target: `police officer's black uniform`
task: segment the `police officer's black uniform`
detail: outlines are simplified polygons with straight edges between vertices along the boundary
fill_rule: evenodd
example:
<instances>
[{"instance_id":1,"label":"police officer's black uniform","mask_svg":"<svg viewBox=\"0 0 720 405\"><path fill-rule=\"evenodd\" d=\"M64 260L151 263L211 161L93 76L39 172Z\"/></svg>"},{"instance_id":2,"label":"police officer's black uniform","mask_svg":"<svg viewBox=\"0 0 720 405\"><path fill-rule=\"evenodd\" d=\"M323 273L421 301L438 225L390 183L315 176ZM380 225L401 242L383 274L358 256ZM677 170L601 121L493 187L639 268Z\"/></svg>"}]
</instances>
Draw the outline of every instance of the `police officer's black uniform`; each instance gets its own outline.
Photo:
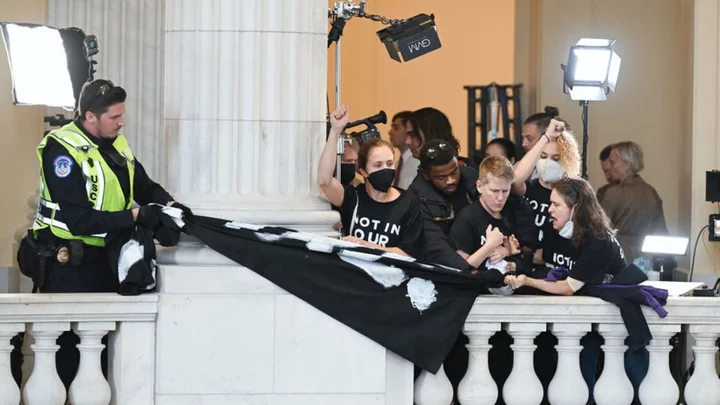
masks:
<instances>
[{"instance_id":1,"label":"police officer's black uniform","mask_svg":"<svg viewBox=\"0 0 720 405\"><path fill-rule=\"evenodd\" d=\"M64 224L73 235L90 235L107 233L106 239L134 228L136 221L131 210L108 212L95 210L89 200L85 177L76 163L68 174L55 175L54 161L61 156L68 158L67 149L50 137L42 153L42 168L44 172L46 185L54 203L59 204ZM82 244L81 257L78 261L77 252L68 252L74 260L68 260L68 254L50 257L46 267L46 275L40 286L41 293L65 293L118 292L119 282L112 269L104 248ZM135 164L133 193L135 201L141 206L153 203L166 205L174 200L162 186L150 179L142 165L137 160L129 163L113 146L113 141L93 136L85 128L80 117L74 123L97 146L101 154L116 176L125 196L130 196L130 177L128 164ZM67 389L75 376L79 363L78 338L71 330L62 334L58 340L60 348L56 356L57 372ZM125 92L106 80L97 80L85 86L80 96L79 108L81 117L92 108L96 108L99 103L108 103L114 92ZM56 237L48 227L38 232L37 240L40 245L49 246L55 253L62 247L73 249L73 244ZM144 211L141 207L136 223L142 224L144 215L149 215L151 210ZM107 369L107 354L105 349L102 356L102 367L105 374ZM110 92L99 94L100 87L109 84L112 88Z\"/></svg>"}]
</instances>

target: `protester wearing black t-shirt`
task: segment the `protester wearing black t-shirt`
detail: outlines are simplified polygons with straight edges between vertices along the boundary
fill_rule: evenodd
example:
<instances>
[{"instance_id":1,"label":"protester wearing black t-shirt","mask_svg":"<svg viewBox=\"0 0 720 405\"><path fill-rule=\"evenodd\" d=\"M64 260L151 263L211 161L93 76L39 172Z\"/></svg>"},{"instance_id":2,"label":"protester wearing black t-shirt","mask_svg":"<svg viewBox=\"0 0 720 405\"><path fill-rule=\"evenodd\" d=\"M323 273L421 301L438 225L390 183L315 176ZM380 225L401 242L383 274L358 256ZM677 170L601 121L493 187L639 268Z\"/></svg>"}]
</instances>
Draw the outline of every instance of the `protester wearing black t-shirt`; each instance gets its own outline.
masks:
<instances>
[{"instance_id":1,"label":"protester wearing black t-shirt","mask_svg":"<svg viewBox=\"0 0 720 405\"><path fill-rule=\"evenodd\" d=\"M459 213L450 231L450 239L459 254L471 265L479 268L487 263L494 264L509 257L517 254L512 245L504 244L508 240L519 240L521 245L523 240L532 240L534 234L533 227L523 227L523 223L527 223L529 218L527 214L523 216L521 211L508 204L514 175L512 165L502 156L492 156L487 158L481 163L477 185L479 193L479 199ZM516 231L530 229L528 238L526 230L523 235ZM528 213L530 208L525 206Z\"/></svg>"},{"instance_id":2,"label":"protester wearing black t-shirt","mask_svg":"<svg viewBox=\"0 0 720 405\"><path fill-rule=\"evenodd\" d=\"M552 184L565 176L575 177L580 175L580 155L576 140L573 135L568 132L569 126L558 118L551 120L544 134L515 167L515 179L512 190L514 195L525 196L532 207L535 215L535 224L538 230L538 238L542 243L543 235L542 227L548 222L550 201L550 195ZM537 171L539 178L528 180L533 171ZM542 264L541 257L537 254L535 264Z\"/></svg>"},{"instance_id":3,"label":"protester wearing black t-shirt","mask_svg":"<svg viewBox=\"0 0 720 405\"><path fill-rule=\"evenodd\" d=\"M485 268L487 263L495 264L503 260L512 261L515 265L525 262L524 267L528 268L532 257L531 253L522 258L517 254L518 246L512 246L513 242L536 244L536 232L532 219L532 215L529 205L520 197L510 196L510 190L514 175L512 166L508 160L501 156L492 156L487 158L480 164L478 180L476 184L480 197L457 215L450 231L450 239L458 254L464 258L472 267ZM493 347L489 353L489 364L490 372L500 389L511 372L513 353L510 348L511 338L504 330L490 338L490 343ZM454 350L460 360L460 354L467 354L463 344L459 349L457 344ZM453 383L452 370L448 367L448 376ZM480 272L498 271L493 269Z\"/></svg>"},{"instance_id":4,"label":"protester wearing black t-shirt","mask_svg":"<svg viewBox=\"0 0 720 405\"><path fill-rule=\"evenodd\" d=\"M557 231L553 228L551 220L542 227L544 237L540 245L542 252L542 260L548 268L563 267L572 270L576 260L578 252L571 240L560 236Z\"/></svg>"},{"instance_id":5,"label":"protester wearing black t-shirt","mask_svg":"<svg viewBox=\"0 0 720 405\"><path fill-rule=\"evenodd\" d=\"M533 209L534 217L534 223L540 232L539 235L539 239L542 243L543 227L547 224L549 224L548 218L549 214L548 210L550 205L550 197L551 189L550 185L539 178L533 180L529 180L526 184L526 191L524 195ZM546 170L542 173L546 175Z\"/></svg>"},{"instance_id":6,"label":"protester wearing black t-shirt","mask_svg":"<svg viewBox=\"0 0 720 405\"><path fill-rule=\"evenodd\" d=\"M573 246L577 249L577 255L567 279L555 282L533 279L522 276L509 276L505 280L515 288L527 286L558 295L572 295L586 284L600 284L609 282L627 266L622 249L616 239L607 216L599 204L592 187L583 179L564 178L555 183L551 196L550 216L553 220L552 225L558 236L572 241Z\"/></svg>"},{"instance_id":7,"label":"protester wearing black t-shirt","mask_svg":"<svg viewBox=\"0 0 720 405\"><path fill-rule=\"evenodd\" d=\"M530 278L523 275L506 277L506 282L515 289L524 286L538 289L555 295L573 295L587 284L594 285L612 282L613 278L628 268L622 248L616 239L609 219L600 205L592 188L587 181L577 178L564 178L553 185L549 212L553 220L552 227L559 237L570 240L577 251L568 276L565 280L555 281L548 281ZM635 389L635 399L633 404L638 403L637 394L641 383L647 372L649 359L647 351L643 348L635 350L627 350L625 354L625 365L626 371Z\"/></svg>"},{"instance_id":8,"label":"protester wearing black t-shirt","mask_svg":"<svg viewBox=\"0 0 720 405\"><path fill-rule=\"evenodd\" d=\"M393 148L389 143L380 139L372 139L365 142L358 153L358 172L365 178L365 183L356 187L341 184L333 175L336 163L336 155L338 139L348 120L348 108L344 106L330 114L331 128L327 142L323 150L318 170L318 182L327 200L333 205L340 208L343 229L348 233L344 240L387 251L414 257L419 255L422 243L422 224L417 198L409 193L404 193L391 186L395 176Z\"/></svg>"},{"instance_id":9,"label":"protester wearing black t-shirt","mask_svg":"<svg viewBox=\"0 0 720 405\"><path fill-rule=\"evenodd\" d=\"M360 240L385 248L395 247L413 256L421 252L417 245L422 239L422 225L418 200L411 193L401 193L396 200L388 202L380 202L373 199L367 190L372 186L366 182L355 187L344 185L344 198L340 209L342 226L347 232L345 239L356 242Z\"/></svg>"}]
</instances>

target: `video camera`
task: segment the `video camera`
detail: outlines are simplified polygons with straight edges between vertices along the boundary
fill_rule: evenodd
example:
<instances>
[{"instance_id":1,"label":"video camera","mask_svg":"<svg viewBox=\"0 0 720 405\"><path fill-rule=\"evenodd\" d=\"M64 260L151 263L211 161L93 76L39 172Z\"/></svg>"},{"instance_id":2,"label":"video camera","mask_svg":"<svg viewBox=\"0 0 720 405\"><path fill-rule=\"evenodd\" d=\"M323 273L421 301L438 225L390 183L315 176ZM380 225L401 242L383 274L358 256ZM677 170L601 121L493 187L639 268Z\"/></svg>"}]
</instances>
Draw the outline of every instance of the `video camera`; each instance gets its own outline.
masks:
<instances>
[{"instance_id":1,"label":"video camera","mask_svg":"<svg viewBox=\"0 0 720 405\"><path fill-rule=\"evenodd\" d=\"M380 138L380 134L375 124L387 124L387 116L385 112L381 110L378 114L359 120L348 123L345 127L345 130L364 124L366 128L359 132L346 133L346 137L351 139L358 143L360 147L368 140L376 138Z\"/></svg>"}]
</instances>

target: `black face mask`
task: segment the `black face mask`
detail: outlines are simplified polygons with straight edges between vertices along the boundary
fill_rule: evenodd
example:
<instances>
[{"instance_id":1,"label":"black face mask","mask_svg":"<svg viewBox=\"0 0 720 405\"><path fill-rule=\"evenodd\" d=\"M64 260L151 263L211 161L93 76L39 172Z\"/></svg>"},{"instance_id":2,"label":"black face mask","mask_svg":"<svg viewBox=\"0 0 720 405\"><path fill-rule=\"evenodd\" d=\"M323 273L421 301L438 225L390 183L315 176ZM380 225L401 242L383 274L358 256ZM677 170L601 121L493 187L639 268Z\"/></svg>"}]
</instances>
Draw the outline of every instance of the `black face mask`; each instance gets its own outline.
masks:
<instances>
[{"instance_id":1,"label":"black face mask","mask_svg":"<svg viewBox=\"0 0 720 405\"><path fill-rule=\"evenodd\" d=\"M389 168L385 169L381 169L370 174L369 173L368 180L372 187L379 191L383 192L387 192L390 188L395 178L396 170Z\"/></svg>"},{"instance_id":2,"label":"black face mask","mask_svg":"<svg viewBox=\"0 0 720 405\"><path fill-rule=\"evenodd\" d=\"M340 178L340 182L345 185L349 185L355 177L355 163L342 163L341 166Z\"/></svg>"}]
</instances>

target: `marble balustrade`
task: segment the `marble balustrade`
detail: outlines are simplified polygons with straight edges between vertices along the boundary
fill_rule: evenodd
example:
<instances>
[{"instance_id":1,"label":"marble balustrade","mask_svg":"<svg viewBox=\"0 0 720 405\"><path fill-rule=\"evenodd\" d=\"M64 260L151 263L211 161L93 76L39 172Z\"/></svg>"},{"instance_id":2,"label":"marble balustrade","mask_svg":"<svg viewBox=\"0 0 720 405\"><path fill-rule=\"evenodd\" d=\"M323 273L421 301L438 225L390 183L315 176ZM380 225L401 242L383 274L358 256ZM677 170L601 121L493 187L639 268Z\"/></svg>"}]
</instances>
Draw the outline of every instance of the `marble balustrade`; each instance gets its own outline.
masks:
<instances>
[{"instance_id":1,"label":"marble balustrade","mask_svg":"<svg viewBox=\"0 0 720 405\"><path fill-rule=\"evenodd\" d=\"M633 397L633 388L625 372L623 357L626 350L625 339L628 335L617 307L595 298L576 297L519 296L513 297L483 296L478 298L465 324L464 331L469 340L470 363L467 372L458 389L459 402L463 405L493 405L501 394L507 405L538 405L543 397L543 389L533 367L534 338L543 331L551 331L558 339L558 365L548 390L548 399L552 405L586 405L589 392L580 370L579 355L582 348L579 340L588 332L595 329L605 340L601 348L605 353L604 367L594 387L594 400L599 405L629 405ZM643 405L675 405L684 395L683 405L704 405L717 404L720 397L720 381L716 364L718 348L716 343L720 335L720 301L716 298L678 297L669 299L666 308L670 314L661 320L650 308L642 308L654 338L647 347L650 357L649 371L639 388L639 399ZM506 330L513 338L513 371L503 387L499 387L490 375L488 361L489 339L500 330ZM416 405L449 405L452 397L452 388L443 371L431 377L425 373L415 383L415 401ZM683 390L671 373L670 362L671 338L682 331L686 335L695 360L694 372Z\"/></svg>"},{"instance_id":2,"label":"marble balustrade","mask_svg":"<svg viewBox=\"0 0 720 405\"><path fill-rule=\"evenodd\" d=\"M62 405L69 401L72 405L153 404L155 392L155 333L158 308L158 295L127 297L114 294L2 294L0 298L0 405L19 405L21 401L25 405ZM78 372L67 392L56 372L55 354L59 347L56 342L60 334L71 329L80 337L79 351L81 356ZM11 373L11 339L21 332L25 332L24 384L19 389ZM104 347L100 340L109 333L108 366L108 379L103 376L101 368L101 353Z\"/></svg>"},{"instance_id":3,"label":"marble balustrade","mask_svg":"<svg viewBox=\"0 0 720 405\"><path fill-rule=\"evenodd\" d=\"M0 296L0 384L0 405L24 405L64 404L67 398L73 405L156 403L158 397L155 383L158 366L156 359L156 334L159 296L155 294L127 297L109 294L7 294ZM463 330L469 339L470 365L457 394L462 405L494 404L500 394L507 404L538 404L543 396L543 389L533 369L534 338L543 331L551 331L558 339L558 367L548 390L550 403L564 405L585 404L589 393L579 368L580 339L590 330L597 330L604 338L605 363L594 389L594 397L597 404L629 405L633 391L624 369L623 356L627 333L616 307L594 298L582 297L504 297L484 296L478 298ZM720 383L715 364L718 349L716 343L720 333L720 301L712 298L670 298L666 307L671 314L662 320L648 308L644 311L654 338L647 347L650 354L650 370L640 386L639 395L642 403L655 405L676 404L683 393L685 405L716 404L720 394ZM80 336L81 363L76 377L67 393L55 372L56 339L62 332L72 329ZM490 375L488 363L489 339L503 328L513 337L513 371L503 387L498 387ZM671 338L682 330L687 334L695 358L695 371L683 390L671 375L669 355ZM442 369L437 375L423 373L416 382L414 403L418 405L450 405L452 389ZM26 362L30 363L22 389L17 388L10 371L11 338L21 331L26 331ZM100 370L101 338L109 333L109 374L106 380ZM409 373L412 367L405 367L402 372Z\"/></svg>"}]
</instances>

